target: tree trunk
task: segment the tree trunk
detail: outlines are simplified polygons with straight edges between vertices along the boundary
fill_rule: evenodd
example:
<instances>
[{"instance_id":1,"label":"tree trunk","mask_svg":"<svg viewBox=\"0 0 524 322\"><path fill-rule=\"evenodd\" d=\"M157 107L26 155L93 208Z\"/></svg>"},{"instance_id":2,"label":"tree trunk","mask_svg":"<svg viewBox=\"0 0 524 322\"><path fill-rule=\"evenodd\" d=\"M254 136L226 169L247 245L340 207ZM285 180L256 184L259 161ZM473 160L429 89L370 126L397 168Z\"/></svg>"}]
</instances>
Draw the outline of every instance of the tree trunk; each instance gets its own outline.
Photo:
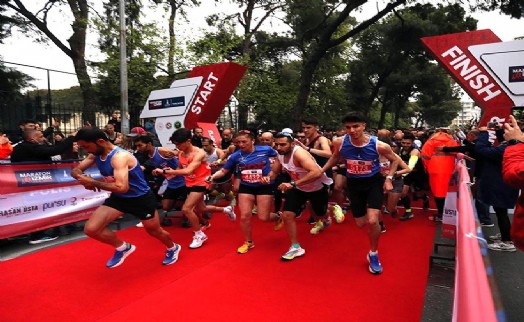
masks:
<instances>
[{"instance_id":1,"label":"tree trunk","mask_svg":"<svg viewBox=\"0 0 524 322\"><path fill-rule=\"evenodd\" d=\"M173 64L175 49L175 44L176 40L175 35L175 29L174 25L177 12L178 8L175 0L170 0L169 3L171 10L169 20L169 41L168 62L167 66L168 70L168 76L171 82L174 78L174 62Z\"/></svg>"}]
</instances>

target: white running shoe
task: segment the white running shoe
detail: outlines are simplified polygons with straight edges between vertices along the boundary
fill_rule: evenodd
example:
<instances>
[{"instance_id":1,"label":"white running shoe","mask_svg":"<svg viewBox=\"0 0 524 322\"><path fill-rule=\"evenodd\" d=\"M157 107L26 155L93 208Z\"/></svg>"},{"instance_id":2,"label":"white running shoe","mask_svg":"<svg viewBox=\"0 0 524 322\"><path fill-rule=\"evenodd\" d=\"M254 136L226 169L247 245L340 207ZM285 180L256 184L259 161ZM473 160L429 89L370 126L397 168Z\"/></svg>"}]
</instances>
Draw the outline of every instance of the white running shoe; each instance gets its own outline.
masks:
<instances>
[{"instance_id":1,"label":"white running shoe","mask_svg":"<svg viewBox=\"0 0 524 322\"><path fill-rule=\"evenodd\" d=\"M501 240L501 233L497 233L496 235L492 235L488 237L489 239L490 240L494 242L502 241Z\"/></svg>"},{"instance_id":2,"label":"white running shoe","mask_svg":"<svg viewBox=\"0 0 524 322\"><path fill-rule=\"evenodd\" d=\"M193 240L189 247L189 248L194 249L201 247L203 244L208 238L208 237L204 234L203 233L199 235L195 234L193 238Z\"/></svg>"},{"instance_id":3,"label":"white running shoe","mask_svg":"<svg viewBox=\"0 0 524 322\"><path fill-rule=\"evenodd\" d=\"M134 226L137 226L135 227L143 228L144 226L142 222L140 222Z\"/></svg>"},{"instance_id":4,"label":"white running shoe","mask_svg":"<svg viewBox=\"0 0 524 322\"><path fill-rule=\"evenodd\" d=\"M235 221L236 219L236 214L235 214L232 206L227 206L226 208L225 206L223 211L228 217L231 221Z\"/></svg>"},{"instance_id":5,"label":"white running shoe","mask_svg":"<svg viewBox=\"0 0 524 322\"><path fill-rule=\"evenodd\" d=\"M489 249L499 251L514 252L516 251L516 247L514 246L513 242L509 241L506 242L500 241L489 244L487 246Z\"/></svg>"},{"instance_id":6,"label":"white running shoe","mask_svg":"<svg viewBox=\"0 0 524 322\"><path fill-rule=\"evenodd\" d=\"M305 251L302 247L296 248L292 246L291 246L287 252L281 257L281 260L286 261L290 261L297 257L303 256L305 253Z\"/></svg>"}]
</instances>

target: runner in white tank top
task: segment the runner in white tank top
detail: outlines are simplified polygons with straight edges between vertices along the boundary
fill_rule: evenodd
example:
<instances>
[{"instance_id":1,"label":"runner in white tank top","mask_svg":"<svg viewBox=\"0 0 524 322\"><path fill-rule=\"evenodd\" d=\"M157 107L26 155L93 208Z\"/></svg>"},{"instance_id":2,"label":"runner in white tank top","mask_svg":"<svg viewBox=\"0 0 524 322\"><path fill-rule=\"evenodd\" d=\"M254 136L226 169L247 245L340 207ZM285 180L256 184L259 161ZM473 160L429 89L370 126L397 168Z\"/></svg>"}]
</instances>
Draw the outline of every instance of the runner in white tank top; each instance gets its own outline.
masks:
<instances>
[{"instance_id":1,"label":"runner in white tank top","mask_svg":"<svg viewBox=\"0 0 524 322\"><path fill-rule=\"evenodd\" d=\"M273 176L283 171L289 173L292 182L280 184L277 188L286 193L286 198L281 215L286 226L286 231L291 242L291 246L287 252L280 258L283 260L290 260L305 254L305 250L300 247L297 236L295 218L307 201L310 202L315 218L326 218L327 205L329 196L327 186L331 184L333 180L326 176L309 152L302 148L295 145L293 138L289 133L278 133L275 137L275 148L279 154L273 166ZM321 229L317 229L317 224L311 231L312 234L317 234L325 227L323 223Z\"/></svg>"}]
</instances>

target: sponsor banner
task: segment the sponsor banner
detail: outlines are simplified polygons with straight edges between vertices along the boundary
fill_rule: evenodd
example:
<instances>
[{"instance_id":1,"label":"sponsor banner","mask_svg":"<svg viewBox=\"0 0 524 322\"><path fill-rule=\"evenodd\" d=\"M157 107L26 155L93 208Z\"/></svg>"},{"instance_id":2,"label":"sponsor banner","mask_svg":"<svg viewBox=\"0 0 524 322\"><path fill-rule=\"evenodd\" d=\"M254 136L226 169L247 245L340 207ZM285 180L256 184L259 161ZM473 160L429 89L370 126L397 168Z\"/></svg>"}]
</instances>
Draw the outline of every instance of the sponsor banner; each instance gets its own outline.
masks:
<instances>
[{"instance_id":1,"label":"sponsor banner","mask_svg":"<svg viewBox=\"0 0 524 322\"><path fill-rule=\"evenodd\" d=\"M98 192L87 190L69 175L71 170L79 162L65 162L49 164L42 163L36 164L14 164L0 165L0 239L28 233L34 231L86 219L109 195L108 191ZM102 178L96 167L92 167L85 172L96 178Z\"/></svg>"},{"instance_id":2,"label":"sponsor banner","mask_svg":"<svg viewBox=\"0 0 524 322\"><path fill-rule=\"evenodd\" d=\"M484 112L480 124L484 125L491 121L494 122L503 122L510 113L512 107L515 103L505 90L501 86L497 81L498 77L489 68L484 61L480 62L471 50L479 45L498 43L493 45L502 44L501 40L490 30L479 30L474 31L421 38L424 44L437 60L450 74Z\"/></svg>"},{"instance_id":3,"label":"sponsor banner","mask_svg":"<svg viewBox=\"0 0 524 322\"><path fill-rule=\"evenodd\" d=\"M459 216L457 218L456 259L453 314L452 321L497 321L497 311L493 297L494 291L490 286L487 273L491 270L486 268L483 256L487 256L487 249L481 250L480 244L482 241L478 236L481 232L480 227L477 232L477 224L473 209L473 200L469 186L470 178L466 166L461 162L457 163L458 182L457 207Z\"/></svg>"}]
</instances>

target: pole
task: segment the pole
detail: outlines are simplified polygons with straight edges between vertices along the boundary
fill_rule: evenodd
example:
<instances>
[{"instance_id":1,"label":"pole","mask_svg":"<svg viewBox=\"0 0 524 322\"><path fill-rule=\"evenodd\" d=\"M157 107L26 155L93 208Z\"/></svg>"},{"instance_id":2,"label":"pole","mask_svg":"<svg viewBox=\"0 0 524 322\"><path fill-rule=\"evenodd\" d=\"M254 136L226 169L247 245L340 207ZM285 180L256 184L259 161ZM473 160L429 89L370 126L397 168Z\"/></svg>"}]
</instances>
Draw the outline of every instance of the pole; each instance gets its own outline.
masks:
<instances>
[{"instance_id":1,"label":"pole","mask_svg":"<svg viewBox=\"0 0 524 322\"><path fill-rule=\"evenodd\" d=\"M53 125L52 114L52 108L51 104L52 102L51 97L50 78L50 70L47 70L47 81L48 89L47 98L46 109L46 113L48 116L48 126L52 126ZM53 140L54 142L54 137Z\"/></svg>"},{"instance_id":2,"label":"pole","mask_svg":"<svg viewBox=\"0 0 524 322\"><path fill-rule=\"evenodd\" d=\"M126 32L125 11L125 7L124 0L119 0L120 36L120 66L121 88L121 130L123 134L129 134L128 99L128 93L127 70L127 64L126 41Z\"/></svg>"}]
</instances>

